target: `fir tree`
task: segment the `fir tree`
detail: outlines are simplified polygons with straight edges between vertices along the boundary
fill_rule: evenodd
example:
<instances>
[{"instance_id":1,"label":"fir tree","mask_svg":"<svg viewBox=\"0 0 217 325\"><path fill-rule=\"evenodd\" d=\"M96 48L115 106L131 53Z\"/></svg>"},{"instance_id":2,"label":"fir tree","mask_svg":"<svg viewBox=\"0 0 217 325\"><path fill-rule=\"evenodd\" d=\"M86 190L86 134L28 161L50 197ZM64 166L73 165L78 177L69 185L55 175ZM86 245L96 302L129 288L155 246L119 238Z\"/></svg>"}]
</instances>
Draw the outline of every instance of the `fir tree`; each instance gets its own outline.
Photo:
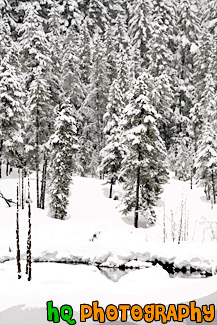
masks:
<instances>
[{"instance_id":1,"label":"fir tree","mask_svg":"<svg viewBox=\"0 0 217 325\"><path fill-rule=\"evenodd\" d=\"M52 158L50 169L50 176L49 174L50 182L49 190L50 194L50 209L52 217L59 219L65 219L67 212L69 189L72 179L72 173L76 170L76 165L75 154L77 150L77 144L76 129L75 120L73 116L74 112L72 106L68 100L64 101L58 110L57 115L55 126L55 132L50 141L50 154Z\"/></svg>"},{"instance_id":2,"label":"fir tree","mask_svg":"<svg viewBox=\"0 0 217 325\"><path fill-rule=\"evenodd\" d=\"M210 198L210 193L212 193L213 201L214 205L216 202L216 189L217 167L217 110L216 112L217 103L216 84L213 77L213 70L206 75L205 81L205 87L200 105L203 106L201 110L203 118L203 126L196 156L195 169L196 167L196 178L199 184L202 184L204 187L208 198Z\"/></svg>"},{"instance_id":3,"label":"fir tree","mask_svg":"<svg viewBox=\"0 0 217 325\"><path fill-rule=\"evenodd\" d=\"M166 144L167 148L170 146L171 141L172 113L172 106L174 99L174 81L176 74L175 74L173 46L174 48L175 17L174 19L175 14L174 9L170 1L159 0L155 0L152 2L153 8L151 18L152 18L151 25L152 32L148 44L148 54L149 62L148 70L153 79L153 88L151 91L151 102L159 114L160 118L158 120L158 126L160 133Z\"/></svg>"},{"instance_id":4,"label":"fir tree","mask_svg":"<svg viewBox=\"0 0 217 325\"><path fill-rule=\"evenodd\" d=\"M27 160L30 167L36 170L37 207L40 208L40 207L44 208L45 194L45 181L47 161L47 147L46 145L53 130L54 114L51 108L52 104L51 97L50 81L48 82L50 75L51 58L48 40L43 28L43 21L36 9L35 5L29 4L27 12L22 26L20 29L21 37L20 42L22 49L21 55L22 53L23 70L26 75L27 101L26 106L27 104L29 110L28 121L26 124ZM40 182L39 178L40 170L40 163L42 156L44 159L44 163L42 179L42 191L40 196Z\"/></svg>"},{"instance_id":5,"label":"fir tree","mask_svg":"<svg viewBox=\"0 0 217 325\"><path fill-rule=\"evenodd\" d=\"M100 162L100 158L99 154L104 145L104 138L103 129L104 125L103 118L104 114L105 114L108 101L109 83L109 79L107 74L106 51L105 45L99 37L99 34L94 44L94 48L92 56L93 63L90 80L91 82L90 94L89 95L85 102L86 105L89 106L92 111L91 118L91 139L92 137L94 151L92 157L92 162L95 167L93 171L94 175L96 171L96 166L98 166Z\"/></svg>"},{"instance_id":6,"label":"fir tree","mask_svg":"<svg viewBox=\"0 0 217 325\"><path fill-rule=\"evenodd\" d=\"M1 176L1 165L3 157L12 160L15 165L18 158L18 154L21 149L23 141L22 133L25 117L25 113L23 105L23 99L25 96L24 91L22 87L22 75L17 74L20 72L16 58L17 56L17 52L15 44L12 43L12 47L4 58L1 62L0 73L0 141L0 178Z\"/></svg>"},{"instance_id":7,"label":"fir tree","mask_svg":"<svg viewBox=\"0 0 217 325\"><path fill-rule=\"evenodd\" d=\"M151 3L147 0L136 0L131 3L129 1L129 16L130 14L129 23L129 35L131 43L133 47L134 53L137 52L137 53L141 59L141 65L146 67L148 66L147 53L148 48L147 47L148 41L150 37L151 33L150 27L151 27L150 23Z\"/></svg>"},{"instance_id":8,"label":"fir tree","mask_svg":"<svg viewBox=\"0 0 217 325\"><path fill-rule=\"evenodd\" d=\"M145 73L139 77L135 85L130 103L124 110L123 121L123 141L124 149L126 153L122 163L121 175L124 179L124 187L125 193L123 201L125 205L125 214L133 210L135 214L134 226L138 227L139 214L142 215L147 213L148 209L152 216L153 222L156 217L153 209L159 196L162 191L162 184L167 181L167 174L165 162L166 153L165 152L165 147L156 125L157 116L157 112L151 104L148 95L148 88L145 81L149 80L149 75Z\"/></svg>"},{"instance_id":9,"label":"fir tree","mask_svg":"<svg viewBox=\"0 0 217 325\"><path fill-rule=\"evenodd\" d=\"M199 45L198 36L200 32L200 22L197 4L196 1L185 0L181 0L179 5L177 8L177 16L179 17L177 27L178 32L177 39L176 65L178 80L176 96L177 100L176 107L177 129L177 133L181 133L181 136L185 136L187 132L187 128L189 121L189 117L191 109L194 103L194 92L195 88L194 81L194 70L196 58L196 54Z\"/></svg>"},{"instance_id":10,"label":"fir tree","mask_svg":"<svg viewBox=\"0 0 217 325\"><path fill-rule=\"evenodd\" d=\"M109 198L112 198L112 190L113 186L117 180L120 172L121 164L123 155L120 140L121 131L120 126L120 120L121 112L124 106L124 102L122 98L123 97L117 81L114 81L110 89L109 98L108 100L109 102L107 106L107 111L104 117L105 129L104 127L105 139L105 147L101 151L101 155L102 159L100 169L108 178L110 185L110 191Z\"/></svg>"}]
</instances>

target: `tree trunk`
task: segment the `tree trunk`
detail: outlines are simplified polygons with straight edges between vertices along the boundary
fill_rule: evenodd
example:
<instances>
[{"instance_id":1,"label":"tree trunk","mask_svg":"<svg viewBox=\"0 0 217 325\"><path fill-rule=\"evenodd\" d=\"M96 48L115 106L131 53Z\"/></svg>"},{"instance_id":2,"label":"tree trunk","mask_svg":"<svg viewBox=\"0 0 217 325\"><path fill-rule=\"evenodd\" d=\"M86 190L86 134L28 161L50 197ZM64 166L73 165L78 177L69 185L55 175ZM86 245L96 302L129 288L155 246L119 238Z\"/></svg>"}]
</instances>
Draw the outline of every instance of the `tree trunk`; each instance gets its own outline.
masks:
<instances>
[{"instance_id":1,"label":"tree trunk","mask_svg":"<svg viewBox=\"0 0 217 325\"><path fill-rule=\"evenodd\" d=\"M138 228L138 219L139 203L139 197L140 181L140 167L138 167L137 174L136 192L136 199L135 214L134 224L135 228Z\"/></svg>"},{"instance_id":2,"label":"tree trunk","mask_svg":"<svg viewBox=\"0 0 217 325\"><path fill-rule=\"evenodd\" d=\"M24 181L25 171L23 166L22 171L22 175L21 188L22 186L21 191L21 204L23 210L25 205L24 203L25 199L24 201Z\"/></svg>"},{"instance_id":3,"label":"tree trunk","mask_svg":"<svg viewBox=\"0 0 217 325\"><path fill-rule=\"evenodd\" d=\"M9 162L7 158L6 171L6 176L10 175L9 174Z\"/></svg>"},{"instance_id":4,"label":"tree trunk","mask_svg":"<svg viewBox=\"0 0 217 325\"><path fill-rule=\"evenodd\" d=\"M111 179L110 185L110 189L109 198L112 198L113 182L113 176Z\"/></svg>"},{"instance_id":5,"label":"tree trunk","mask_svg":"<svg viewBox=\"0 0 217 325\"><path fill-rule=\"evenodd\" d=\"M21 175L20 170L20 168L18 168L18 172L19 178L18 182L19 192L19 205L22 206L21 203L21 178L20 173Z\"/></svg>"},{"instance_id":6,"label":"tree trunk","mask_svg":"<svg viewBox=\"0 0 217 325\"><path fill-rule=\"evenodd\" d=\"M40 208L43 209L45 208L45 201L46 185L47 169L47 160L46 153L44 157L44 162L42 175L41 186L41 191L40 204Z\"/></svg>"},{"instance_id":7,"label":"tree trunk","mask_svg":"<svg viewBox=\"0 0 217 325\"><path fill-rule=\"evenodd\" d=\"M193 188L193 167L191 167L191 173L190 186L191 191Z\"/></svg>"},{"instance_id":8,"label":"tree trunk","mask_svg":"<svg viewBox=\"0 0 217 325\"><path fill-rule=\"evenodd\" d=\"M39 112L37 109L36 116L36 185L37 201L37 208L40 208L40 204L39 187Z\"/></svg>"},{"instance_id":9,"label":"tree trunk","mask_svg":"<svg viewBox=\"0 0 217 325\"><path fill-rule=\"evenodd\" d=\"M28 276L28 281L32 280L31 279L31 212L30 195L30 189L29 174L28 176L28 230L27 247L27 258L26 269L26 273Z\"/></svg>"},{"instance_id":10,"label":"tree trunk","mask_svg":"<svg viewBox=\"0 0 217 325\"><path fill-rule=\"evenodd\" d=\"M21 268L20 257L20 253L19 236L19 188L17 183L17 205L16 222L16 235L17 251L17 267L18 275L18 279L21 279Z\"/></svg>"},{"instance_id":11,"label":"tree trunk","mask_svg":"<svg viewBox=\"0 0 217 325\"><path fill-rule=\"evenodd\" d=\"M214 173L212 169L211 179L212 177L212 185L213 199L213 204L216 204L216 197L215 186Z\"/></svg>"}]
</instances>

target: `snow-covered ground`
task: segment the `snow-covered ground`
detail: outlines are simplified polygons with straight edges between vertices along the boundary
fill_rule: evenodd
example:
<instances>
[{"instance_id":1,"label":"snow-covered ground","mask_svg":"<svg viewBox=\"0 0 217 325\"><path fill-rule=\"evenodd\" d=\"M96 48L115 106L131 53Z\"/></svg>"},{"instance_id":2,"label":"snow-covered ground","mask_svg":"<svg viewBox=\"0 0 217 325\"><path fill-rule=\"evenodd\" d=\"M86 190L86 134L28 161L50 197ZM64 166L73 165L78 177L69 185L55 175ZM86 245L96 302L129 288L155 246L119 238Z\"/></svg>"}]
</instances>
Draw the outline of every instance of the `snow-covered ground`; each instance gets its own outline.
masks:
<instances>
[{"instance_id":1,"label":"snow-covered ground","mask_svg":"<svg viewBox=\"0 0 217 325\"><path fill-rule=\"evenodd\" d=\"M3 199L0 199L0 263L0 312L14 305L22 305L44 307L47 300L53 300L56 305L70 304L78 311L80 303L90 303L94 300L99 300L101 305L125 303L129 304L162 303L166 304L187 301L209 295L217 290L217 277L213 276L206 279L188 279L170 278L167 272L159 266L151 266L145 262L156 260L172 263L177 267L187 266L207 270L215 275L217 262L217 244L216 240L217 206L212 208L210 202L206 201L203 189L195 186L191 191L189 183L176 180L172 173L169 185L165 185L161 200L156 208L157 218L157 224L149 229L145 228L145 217L140 217L140 229L133 228L133 216L122 216L121 211L120 201L108 199L108 187L103 180L74 176L70 192L69 219L63 221L49 218L48 207L44 210L36 209L34 173L30 176L32 208L32 253L33 261L70 261L85 262L93 265L72 265L49 263L33 263L32 270L32 281L28 282L24 276L27 233L27 204L24 211L20 210L20 235L23 278L18 282L16 271L16 236L15 232L16 220L16 209L15 205L9 208ZM149 267L127 273L116 282L109 280L94 265L99 264L106 266L114 266L125 265L129 267ZM15 171L8 177L0 180L0 190L6 198L16 199L17 172ZM181 215L182 217L182 238L186 240L179 245L178 241ZM115 186L115 194L121 197L121 186ZM164 235L164 222L166 226L166 243L163 243Z\"/></svg>"}]
</instances>

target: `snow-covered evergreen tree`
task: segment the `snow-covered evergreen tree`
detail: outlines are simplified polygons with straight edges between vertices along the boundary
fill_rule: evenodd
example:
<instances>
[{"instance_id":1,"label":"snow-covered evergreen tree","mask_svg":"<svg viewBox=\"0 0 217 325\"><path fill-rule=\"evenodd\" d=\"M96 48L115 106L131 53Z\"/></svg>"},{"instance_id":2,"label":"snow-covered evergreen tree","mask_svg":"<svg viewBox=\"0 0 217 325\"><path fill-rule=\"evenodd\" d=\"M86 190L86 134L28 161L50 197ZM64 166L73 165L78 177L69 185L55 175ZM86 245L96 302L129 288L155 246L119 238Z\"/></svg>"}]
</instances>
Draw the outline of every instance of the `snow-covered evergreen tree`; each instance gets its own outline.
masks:
<instances>
[{"instance_id":1,"label":"snow-covered evergreen tree","mask_svg":"<svg viewBox=\"0 0 217 325\"><path fill-rule=\"evenodd\" d=\"M122 164L121 176L124 178L124 186L125 194L123 200L125 207L124 213L134 210L135 215L134 224L138 228L138 223L139 215L147 215L148 209L151 214L153 222L156 217L153 209L162 190L162 184L167 181L167 173L165 161L166 155L164 143L160 136L156 123L158 117L155 109L150 103L148 89L146 82L150 79L148 73L144 73L137 80L133 90L133 95L129 105L124 110L122 123L124 130L122 135L125 154Z\"/></svg>"},{"instance_id":2,"label":"snow-covered evergreen tree","mask_svg":"<svg viewBox=\"0 0 217 325\"><path fill-rule=\"evenodd\" d=\"M87 25L91 35L95 34L93 33L97 33L102 34L105 30L105 28L109 20L108 12L108 8L104 5L104 1L100 0L89 0L89 3L87 17Z\"/></svg>"},{"instance_id":3,"label":"snow-covered evergreen tree","mask_svg":"<svg viewBox=\"0 0 217 325\"><path fill-rule=\"evenodd\" d=\"M104 126L103 117L105 113L108 102L109 84L106 56L106 48L104 43L98 35L96 40L95 40L93 53L92 54L92 58L93 64L90 78L91 84L90 93L86 101L86 105L91 108L92 112L91 122L91 130L94 152L92 159L93 164L95 167L99 165L100 159L99 155L101 150L104 146L104 137L103 130ZM93 170L93 174L95 174L96 170Z\"/></svg>"},{"instance_id":4,"label":"snow-covered evergreen tree","mask_svg":"<svg viewBox=\"0 0 217 325\"><path fill-rule=\"evenodd\" d=\"M141 65L146 67L148 66L147 53L148 48L147 47L148 41L150 37L151 33L150 15L151 11L151 2L148 0L134 0L136 1L129 2L128 6L129 10L129 33L130 40L133 47L133 52L138 54L141 59Z\"/></svg>"},{"instance_id":5,"label":"snow-covered evergreen tree","mask_svg":"<svg viewBox=\"0 0 217 325\"><path fill-rule=\"evenodd\" d=\"M199 43L198 39L200 31L200 19L198 9L197 2L193 0L181 0L177 9L176 15L178 16L177 31L178 29L177 42L176 62L177 76L178 74L177 87L176 97L177 99L176 104L177 134L181 133L180 137L181 136L185 136L186 134L189 121L189 117L191 109L194 103L195 79L194 70L196 58L196 54L198 50Z\"/></svg>"},{"instance_id":6,"label":"snow-covered evergreen tree","mask_svg":"<svg viewBox=\"0 0 217 325\"><path fill-rule=\"evenodd\" d=\"M151 102L159 114L158 125L160 132L168 148L170 146L171 138L171 127L173 120L172 115L173 117L172 105L174 101L174 82L175 77L174 56L173 50L174 44L175 22L175 12L172 4L170 1L160 0L154 0L152 3L153 8L151 18L152 33L148 42L148 54L149 62L148 70L153 79L153 88L151 92Z\"/></svg>"},{"instance_id":7,"label":"snow-covered evergreen tree","mask_svg":"<svg viewBox=\"0 0 217 325\"><path fill-rule=\"evenodd\" d=\"M77 143L78 142L76 134L76 122L74 116L74 109L67 98L61 105L58 109L57 116L55 124L55 132L50 140L50 155L52 156L49 174L50 183L49 187L50 199L50 206L51 216L58 219L65 219L67 212L68 201L69 193L69 189L72 179L72 175L76 168L76 163L75 154L78 148Z\"/></svg>"},{"instance_id":8,"label":"snow-covered evergreen tree","mask_svg":"<svg viewBox=\"0 0 217 325\"><path fill-rule=\"evenodd\" d=\"M207 0L201 3L203 3L203 8L204 24L212 34L216 36L217 34L217 10L216 1L214 0Z\"/></svg>"},{"instance_id":9,"label":"snow-covered evergreen tree","mask_svg":"<svg viewBox=\"0 0 217 325\"><path fill-rule=\"evenodd\" d=\"M213 70L206 75L205 81L206 87L203 92L201 103L202 107L203 125L200 138L197 152L195 165L196 171L196 178L199 184L202 184L204 187L208 198L210 198L210 193L212 193L213 203L216 203L217 162L217 102L216 83L213 77Z\"/></svg>"},{"instance_id":10,"label":"snow-covered evergreen tree","mask_svg":"<svg viewBox=\"0 0 217 325\"><path fill-rule=\"evenodd\" d=\"M21 55L22 63L26 81L25 86L27 90L27 100L26 104L29 110L28 119L26 126L27 160L30 167L37 171L36 172L37 207L44 207L45 184L45 180L47 161L47 147L46 145L53 130L53 126L55 115L52 106L50 87L50 76L51 58L47 36L44 31L42 18L40 17L34 4L29 4L23 24L20 30L21 35L20 43L22 48ZM44 160L44 165L42 179L42 191L41 196L39 190L40 186L39 181L40 163L43 158Z\"/></svg>"},{"instance_id":11,"label":"snow-covered evergreen tree","mask_svg":"<svg viewBox=\"0 0 217 325\"><path fill-rule=\"evenodd\" d=\"M23 81L22 76L20 73L17 57L18 52L15 45L12 42L12 46L8 53L1 62L0 73L0 178L1 176L1 164L3 158L7 159L12 160L15 166L18 162L21 149L23 141L23 130L25 118L25 113L24 109L23 100L25 96L24 90L22 86Z\"/></svg>"},{"instance_id":12,"label":"snow-covered evergreen tree","mask_svg":"<svg viewBox=\"0 0 217 325\"><path fill-rule=\"evenodd\" d=\"M104 130L105 136L105 147L101 151L101 155L102 159L100 169L107 177L109 181L110 185L110 192L109 197L112 198L112 188L118 178L120 171L122 159L123 154L120 141L121 132L120 121L121 116L121 112L124 106L123 95L117 81L114 81L110 89L109 98L108 100L109 102L107 106L107 111L104 116L104 120L105 126Z\"/></svg>"},{"instance_id":13,"label":"snow-covered evergreen tree","mask_svg":"<svg viewBox=\"0 0 217 325\"><path fill-rule=\"evenodd\" d=\"M78 38L72 26L67 31L67 32L64 38L63 51L62 65L63 81L63 87L66 94L70 99L77 111L80 107L84 99L84 93L83 86L81 80L80 70L79 63L79 55Z\"/></svg>"}]
</instances>

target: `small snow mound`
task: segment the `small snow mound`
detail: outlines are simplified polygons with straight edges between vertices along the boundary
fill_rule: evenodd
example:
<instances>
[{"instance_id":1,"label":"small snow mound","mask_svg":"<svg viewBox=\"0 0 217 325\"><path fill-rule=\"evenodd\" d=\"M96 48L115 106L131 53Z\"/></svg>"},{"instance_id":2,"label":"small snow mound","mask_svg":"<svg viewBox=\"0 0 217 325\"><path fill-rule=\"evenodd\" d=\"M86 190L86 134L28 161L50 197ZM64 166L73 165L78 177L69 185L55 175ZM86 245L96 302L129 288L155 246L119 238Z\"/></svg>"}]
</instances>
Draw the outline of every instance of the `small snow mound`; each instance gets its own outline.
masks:
<instances>
[{"instance_id":1,"label":"small snow mound","mask_svg":"<svg viewBox=\"0 0 217 325\"><path fill-rule=\"evenodd\" d=\"M155 287L156 285L156 283L163 282L161 281L170 279L169 274L163 268L156 266L154 267L146 268L138 270L136 270L133 272L128 273L128 274L119 280L119 282L125 282L127 283L132 282L136 282L135 284L136 286L136 283L140 283L144 286L147 285L147 286L154 283Z\"/></svg>"}]
</instances>

